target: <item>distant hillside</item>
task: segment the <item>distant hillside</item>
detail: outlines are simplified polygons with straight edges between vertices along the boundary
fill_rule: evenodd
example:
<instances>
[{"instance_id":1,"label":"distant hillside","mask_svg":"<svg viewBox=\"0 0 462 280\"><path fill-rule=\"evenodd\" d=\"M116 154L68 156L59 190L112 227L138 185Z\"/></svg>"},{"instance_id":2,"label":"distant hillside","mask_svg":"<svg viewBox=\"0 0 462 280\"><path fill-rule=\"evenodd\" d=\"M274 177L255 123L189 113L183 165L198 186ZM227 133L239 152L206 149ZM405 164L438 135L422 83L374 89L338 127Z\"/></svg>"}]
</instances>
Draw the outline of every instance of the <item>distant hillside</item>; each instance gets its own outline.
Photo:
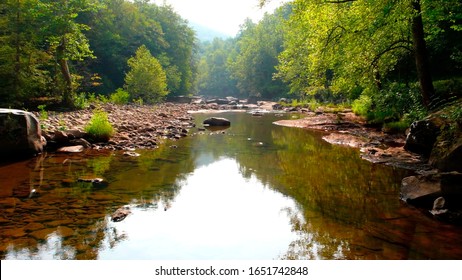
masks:
<instances>
[{"instance_id":1,"label":"distant hillside","mask_svg":"<svg viewBox=\"0 0 462 280\"><path fill-rule=\"evenodd\" d=\"M213 29L196 23L190 22L189 23L189 24L196 32L198 39L202 42L211 41L216 37L224 39L231 37L231 36L226 34L219 31L213 30Z\"/></svg>"}]
</instances>

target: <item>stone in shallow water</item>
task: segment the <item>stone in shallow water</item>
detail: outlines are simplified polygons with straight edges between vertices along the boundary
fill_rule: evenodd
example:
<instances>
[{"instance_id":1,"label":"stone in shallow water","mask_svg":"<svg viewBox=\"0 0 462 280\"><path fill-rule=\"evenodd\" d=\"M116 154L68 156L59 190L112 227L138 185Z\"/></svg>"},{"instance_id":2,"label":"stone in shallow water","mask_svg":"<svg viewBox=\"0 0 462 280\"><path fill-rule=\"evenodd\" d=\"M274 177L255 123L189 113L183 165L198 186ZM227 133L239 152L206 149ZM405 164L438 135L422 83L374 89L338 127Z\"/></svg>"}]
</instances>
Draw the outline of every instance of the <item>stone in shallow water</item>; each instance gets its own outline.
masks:
<instances>
[{"instance_id":1,"label":"stone in shallow water","mask_svg":"<svg viewBox=\"0 0 462 280\"><path fill-rule=\"evenodd\" d=\"M224 118L211 117L203 121L204 126L205 125L212 126L230 126L231 124L231 123L228 119Z\"/></svg>"},{"instance_id":2,"label":"stone in shallow water","mask_svg":"<svg viewBox=\"0 0 462 280\"><path fill-rule=\"evenodd\" d=\"M74 230L68 227L64 226L59 226L58 228L58 232L61 237L66 238L72 236L74 234Z\"/></svg>"},{"instance_id":3,"label":"stone in shallow water","mask_svg":"<svg viewBox=\"0 0 462 280\"><path fill-rule=\"evenodd\" d=\"M22 228L11 228L9 229L4 229L2 233L3 235L15 238L24 237L26 234L25 230Z\"/></svg>"},{"instance_id":4,"label":"stone in shallow water","mask_svg":"<svg viewBox=\"0 0 462 280\"><path fill-rule=\"evenodd\" d=\"M78 145L74 146L62 147L57 150L57 152L64 153L80 153L84 151L84 147L81 145Z\"/></svg>"},{"instance_id":5,"label":"stone in shallow water","mask_svg":"<svg viewBox=\"0 0 462 280\"><path fill-rule=\"evenodd\" d=\"M38 230L31 233L30 232L30 236L31 236L37 240L46 240L48 236L54 232L54 229L50 228L46 228L44 229Z\"/></svg>"},{"instance_id":6,"label":"stone in shallow water","mask_svg":"<svg viewBox=\"0 0 462 280\"><path fill-rule=\"evenodd\" d=\"M31 223L27 225L23 228L27 231L36 231L44 228L45 226L43 224L39 223Z\"/></svg>"},{"instance_id":7,"label":"stone in shallow water","mask_svg":"<svg viewBox=\"0 0 462 280\"><path fill-rule=\"evenodd\" d=\"M119 222L125 219L131 212L130 208L127 206L123 206L116 210L111 216L111 221L118 222Z\"/></svg>"},{"instance_id":8,"label":"stone in shallow water","mask_svg":"<svg viewBox=\"0 0 462 280\"><path fill-rule=\"evenodd\" d=\"M138 157L141 155L138 153L130 151L127 151L123 153L124 156L137 157Z\"/></svg>"}]
</instances>

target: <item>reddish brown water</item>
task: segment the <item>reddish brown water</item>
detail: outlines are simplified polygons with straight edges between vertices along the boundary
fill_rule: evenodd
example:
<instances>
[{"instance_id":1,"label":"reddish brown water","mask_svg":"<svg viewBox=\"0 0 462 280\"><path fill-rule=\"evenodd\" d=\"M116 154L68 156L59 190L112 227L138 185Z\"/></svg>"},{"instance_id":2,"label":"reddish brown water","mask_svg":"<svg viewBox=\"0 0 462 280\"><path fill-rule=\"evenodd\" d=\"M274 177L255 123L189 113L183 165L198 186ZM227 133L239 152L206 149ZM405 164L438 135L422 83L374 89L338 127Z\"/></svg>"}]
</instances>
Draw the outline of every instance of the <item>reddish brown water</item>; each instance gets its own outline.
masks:
<instances>
[{"instance_id":1,"label":"reddish brown water","mask_svg":"<svg viewBox=\"0 0 462 280\"><path fill-rule=\"evenodd\" d=\"M227 113L221 116L231 119L232 126L225 131L205 132L165 145L153 151L138 151L141 157L127 157L118 152L101 152L89 151L80 155L48 154L30 160L0 165L0 259L362 259L462 259L462 228L442 223L403 203L398 199L400 180L409 172L389 167L371 164L360 159L357 150L326 144L318 134L303 130L272 125L272 121L282 118L269 114L261 118L242 113ZM115 223L110 220L110 214L123 205L129 205L132 212L125 220ZM78 182L78 178L97 178L104 178L105 184ZM198 125L207 115L196 115Z\"/></svg>"}]
</instances>

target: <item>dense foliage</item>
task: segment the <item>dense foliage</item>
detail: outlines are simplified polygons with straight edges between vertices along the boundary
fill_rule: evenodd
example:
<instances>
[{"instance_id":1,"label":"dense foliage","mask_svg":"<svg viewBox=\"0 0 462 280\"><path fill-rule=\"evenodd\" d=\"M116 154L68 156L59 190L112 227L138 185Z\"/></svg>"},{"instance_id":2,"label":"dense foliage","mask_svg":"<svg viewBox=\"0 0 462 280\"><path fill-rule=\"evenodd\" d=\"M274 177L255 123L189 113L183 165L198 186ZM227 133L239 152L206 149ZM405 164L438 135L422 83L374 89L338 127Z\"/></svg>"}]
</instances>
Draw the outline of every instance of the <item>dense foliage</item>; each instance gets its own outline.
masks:
<instances>
[{"instance_id":1,"label":"dense foliage","mask_svg":"<svg viewBox=\"0 0 462 280\"><path fill-rule=\"evenodd\" d=\"M166 95L192 95L255 97L274 100L288 96L305 101L345 102L352 105L354 110L376 122L408 121L421 117L427 112L461 96L462 56L462 3L458 0L340 0L295 0L285 4L256 23L246 20L235 38L217 39L199 44L192 28L168 5L159 6L144 0L127 1L123 0L6 0L0 3L0 106L26 107L35 101L34 109L47 100L58 101L69 107L84 103L83 98L95 96L119 103L137 101L154 102ZM132 77L135 53L143 45L148 55L138 61L137 67L156 60L152 75L160 77L148 84L141 71ZM135 94L132 82L136 75L138 87ZM255 1L263 5L270 0Z\"/></svg>"},{"instance_id":2,"label":"dense foliage","mask_svg":"<svg viewBox=\"0 0 462 280\"><path fill-rule=\"evenodd\" d=\"M426 109L433 109L441 99L450 99L449 95L456 92L445 92L434 88L434 79L454 79L460 78L462 66L461 54L462 44L461 34L462 28L462 2L455 0L434 0L430 1L408 0L398 1L382 0L378 1L362 0L329 1L324 0L296 0L291 3L293 9L289 20L285 22L284 50L279 56L278 72L276 76L289 84L291 92L303 96L325 96L334 95L350 101L360 98L356 105L362 104L368 107L359 109L374 119L384 120L402 118L406 113L418 115Z\"/></svg>"},{"instance_id":3,"label":"dense foliage","mask_svg":"<svg viewBox=\"0 0 462 280\"><path fill-rule=\"evenodd\" d=\"M107 95L124 85L125 74L129 69L127 62L143 44L159 62L165 72L169 91L173 95L189 94L192 90L196 71L196 66L193 58L195 45L195 34L186 21L173 11L169 5L158 6L143 0L128 1L122 0L8 0L0 2L0 106L33 107L33 103L40 104L49 101L58 102L67 107L75 107L79 91Z\"/></svg>"}]
</instances>

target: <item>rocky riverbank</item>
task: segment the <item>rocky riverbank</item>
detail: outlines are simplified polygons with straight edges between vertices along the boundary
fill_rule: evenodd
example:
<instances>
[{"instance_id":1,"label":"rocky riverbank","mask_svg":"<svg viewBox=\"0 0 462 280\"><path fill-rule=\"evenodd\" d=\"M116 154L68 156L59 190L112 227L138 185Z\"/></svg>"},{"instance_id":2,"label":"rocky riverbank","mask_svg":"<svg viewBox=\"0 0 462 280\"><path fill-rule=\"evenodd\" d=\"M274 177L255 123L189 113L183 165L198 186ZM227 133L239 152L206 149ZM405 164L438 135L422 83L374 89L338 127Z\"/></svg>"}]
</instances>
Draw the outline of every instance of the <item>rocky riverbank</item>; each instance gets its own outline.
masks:
<instances>
[{"instance_id":1,"label":"rocky riverbank","mask_svg":"<svg viewBox=\"0 0 462 280\"><path fill-rule=\"evenodd\" d=\"M297 120L282 120L275 123L279 125L324 131L326 135L322 138L331 143L351 146L360 149L361 157L369 161L414 170L417 174L403 179L400 194L402 200L418 207L428 214L445 221L462 225L462 139L461 124L447 117L461 104L456 104L454 108L446 108L441 111L433 113L425 119L412 124L407 134L390 134L376 128L368 127L365 121L348 110L338 113L320 111L307 113L307 117Z\"/></svg>"},{"instance_id":2,"label":"rocky riverbank","mask_svg":"<svg viewBox=\"0 0 462 280\"><path fill-rule=\"evenodd\" d=\"M68 112L47 112L47 118L41 117L39 112L34 113L40 118L43 136L47 139L47 149L52 150L60 149L65 152L78 152L85 148L119 150L151 149L156 147L163 141L167 139L179 139L187 136L189 132L195 125L191 112L230 110L256 110L266 103L253 104L239 103L233 100L233 104L219 104L212 102L180 103L163 103L152 106L101 104L93 105L89 108ZM115 133L108 142L90 143L84 129L89 122L95 110L101 110L107 113L109 121L115 129Z\"/></svg>"},{"instance_id":3,"label":"rocky riverbank","mask_svg":"<svg viewBox=\"0 0 462 280\"><path fill-rule=\"evenodd\" d=\"M104 104L81 110L69 112L48 112L48 118L41 120L42 132L47 140L49 149L58 148L65 146L82 146L85 148L123 150L148 149L154 148L165 139L178 139L187 136L189 129L195 126L193 119L189 111L202 109L200 105L186 104L164 103L152 106L122 105ZM115 129L115 133L111 139L107 142L95 143L89 143L84 130L91 118L95 109L99 109L105 111L108 115L108 119Z\"/></svg>"},{"instance_id":4,"label":"rocky riverbank","mask_svg":"<svg viewBox=\"0 0 462 280\"><path fill-rule=\"evenodd\" d=\"M360 149L360 153L362 158L369 161L413 170L427 170L431 168L426 159L420 155L405 150L406 135L403 133L396 133L392 134L384 132L380 129L368 126L363 118L357 116L349 110L345 110L341 112L329 112L329 110L318 109L317 112L307 112L304 118L292 120L282 120L274 123L278 125L316 130L325 132L324 140L332 144L344 145Z\"/></svg>"}]
</instances>

